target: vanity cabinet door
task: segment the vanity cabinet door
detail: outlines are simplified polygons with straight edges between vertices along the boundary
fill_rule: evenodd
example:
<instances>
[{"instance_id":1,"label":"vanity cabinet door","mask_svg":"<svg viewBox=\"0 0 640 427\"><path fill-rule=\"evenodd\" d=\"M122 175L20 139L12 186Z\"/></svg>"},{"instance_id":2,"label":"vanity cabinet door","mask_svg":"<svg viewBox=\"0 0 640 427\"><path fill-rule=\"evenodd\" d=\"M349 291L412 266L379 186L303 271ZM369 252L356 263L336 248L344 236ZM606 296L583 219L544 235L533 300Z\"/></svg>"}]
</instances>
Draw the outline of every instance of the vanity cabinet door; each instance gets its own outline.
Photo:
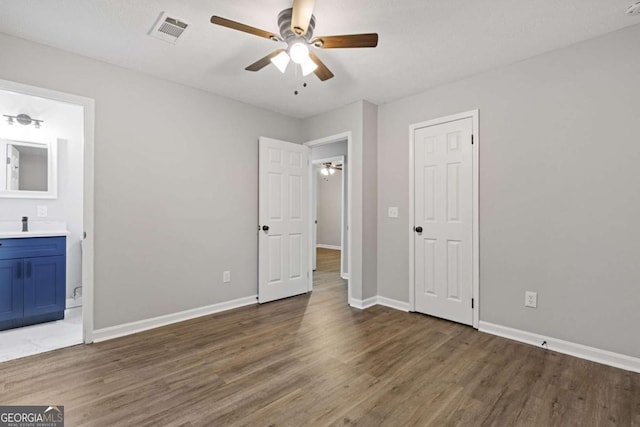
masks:
<instances>
[{"instance_id":1,"label":"vanity cabinet door","mask_svg":"<svg viewBox=\"0 0 640 427\"><path fill-rule=\"evenodd\" d=\"M21 259L12 259L8 260L0 260L0 321L5 321L20 318L23 316L23 262Z\"/></svg>"},{"instance_id":2,"label":"vanity cabinet door","mask_svg":"<svg viewBox=\"0 0 640 427\"><path fill-rule=\"evenodd\" d=\"M24 314L25 317L65 311L65 256L52 256L50 257L37 257L24 259Z\"/></svg>"}]
</instances>

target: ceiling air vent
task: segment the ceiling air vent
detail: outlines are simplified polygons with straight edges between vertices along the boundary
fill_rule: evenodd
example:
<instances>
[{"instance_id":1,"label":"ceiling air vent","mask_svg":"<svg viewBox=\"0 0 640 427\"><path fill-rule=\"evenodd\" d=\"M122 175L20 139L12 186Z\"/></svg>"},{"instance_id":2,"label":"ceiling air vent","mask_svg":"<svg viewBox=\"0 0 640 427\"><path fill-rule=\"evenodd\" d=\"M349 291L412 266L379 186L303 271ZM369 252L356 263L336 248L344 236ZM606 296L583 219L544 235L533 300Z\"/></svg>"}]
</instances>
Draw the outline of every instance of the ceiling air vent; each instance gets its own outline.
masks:
<instances>
[{"instance_id":1,"label":"ceiling air vent","mask_svg":"<svg viewBox=\"0 0 640 427\"><path fill-rule=\"evenodd\" d=\"M155 38L171 43L175 43L187 28L190 25L183 21L170 17L164 12L163 12L150 32L149 35Z\"/></svg>"}]
</instances>

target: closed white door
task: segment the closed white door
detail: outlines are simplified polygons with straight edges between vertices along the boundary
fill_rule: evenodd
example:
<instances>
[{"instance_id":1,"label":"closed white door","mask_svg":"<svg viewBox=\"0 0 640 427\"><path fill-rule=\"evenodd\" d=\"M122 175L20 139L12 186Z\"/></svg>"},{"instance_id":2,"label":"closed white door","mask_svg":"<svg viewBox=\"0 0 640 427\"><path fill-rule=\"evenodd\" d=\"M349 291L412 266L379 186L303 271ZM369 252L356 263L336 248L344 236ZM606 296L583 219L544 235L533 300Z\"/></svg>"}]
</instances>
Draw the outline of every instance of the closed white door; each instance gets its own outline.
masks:
<instances>
[{"instance_id":1,"label":"closed white door","mask_svg":"<svg viewBox=\"0 0 640 427\"><path fill-rule=\"evenodd\" d=\"M15 190L15 191L19 190L19 179L20 157L20 152L12 145L7 145L7 190Z\"/></svg>"},{"instance_id":2,"label":"closed white door","mask_svg":"<svg viewBox=\"0 0 640 427\"><path fill-rule=\"evenodd\" d=\"M473 321L472 296L473 272L473 199L472 142L473 122L471 117L432 126L414 129L414 182L415 220L414 229L415 307L416 311L461 323L471 325Z\"/></svg>"},{"instance_id":3,"label":"closed white door","mask_svg":"<svg viewBox=\"0 0 640 427\"><path fill-rule=\"evenodd\" d=\"M259 274L258 299L261 303L309 292L309 262L310 258L309 245L310 216L308 175L309 155L310 148L302 145L261 137L259 143Z\"/></svg>"}]
</instances>

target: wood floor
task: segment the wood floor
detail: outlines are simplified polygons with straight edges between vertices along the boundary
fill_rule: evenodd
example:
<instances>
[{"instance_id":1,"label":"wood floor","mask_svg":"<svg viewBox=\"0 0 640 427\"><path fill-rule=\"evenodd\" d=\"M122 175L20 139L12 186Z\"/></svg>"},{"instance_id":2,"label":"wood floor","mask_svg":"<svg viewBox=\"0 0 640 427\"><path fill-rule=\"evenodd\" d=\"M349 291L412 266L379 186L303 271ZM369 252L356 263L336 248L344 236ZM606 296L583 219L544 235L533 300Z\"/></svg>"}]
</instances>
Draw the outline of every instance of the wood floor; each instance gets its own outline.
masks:
<instances>
[{"instance_id":1,"label":"wood floor","mask_svg":"<svg viewBox=\"0 0 640 427\"><path fill-rule=\"evenodd\" d=\"M354 425L369 426L442 425L603 426L609 425L640 426L640 374L635 374L481 333L471 328L417 314L410 314L379 306L363 311L349 308L346 303L346 285L338 276L339 257L335 251L321 250L313 294L213 315L94 345L78 346L0 364L0 404L64 404L67 426L204 426L249 425L253 426Z\"/></svg>"}]
</instances>

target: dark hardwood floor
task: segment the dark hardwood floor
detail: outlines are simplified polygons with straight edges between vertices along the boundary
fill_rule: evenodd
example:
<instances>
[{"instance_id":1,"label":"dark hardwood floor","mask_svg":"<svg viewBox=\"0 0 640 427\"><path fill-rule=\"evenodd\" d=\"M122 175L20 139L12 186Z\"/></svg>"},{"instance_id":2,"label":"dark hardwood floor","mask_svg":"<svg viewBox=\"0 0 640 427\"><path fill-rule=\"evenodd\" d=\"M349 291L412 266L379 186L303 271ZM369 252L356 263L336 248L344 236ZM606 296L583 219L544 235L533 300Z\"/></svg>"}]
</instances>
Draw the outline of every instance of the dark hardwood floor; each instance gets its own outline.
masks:
<instances>
[{"instance_id":1,"label":"dark hardwood floor","mask_svg":"<svg viewBox=\"0 0 640 427\"><path fill-rule=\"evenodd\" d=\"M347 307L345 282L338 277L339 254L334 251L320 250L314 293L261 305L252 306L205 317L98 344L69 348L0 364L0 404L64 404L67 426L172 426L250 425L254 426L353 425L371 426L440 425L603 426L609 425L640 426L640 375L488 335L464 326L418 314L410 314L379 306L362 311Z\"/></svg>"}]
</instances>

